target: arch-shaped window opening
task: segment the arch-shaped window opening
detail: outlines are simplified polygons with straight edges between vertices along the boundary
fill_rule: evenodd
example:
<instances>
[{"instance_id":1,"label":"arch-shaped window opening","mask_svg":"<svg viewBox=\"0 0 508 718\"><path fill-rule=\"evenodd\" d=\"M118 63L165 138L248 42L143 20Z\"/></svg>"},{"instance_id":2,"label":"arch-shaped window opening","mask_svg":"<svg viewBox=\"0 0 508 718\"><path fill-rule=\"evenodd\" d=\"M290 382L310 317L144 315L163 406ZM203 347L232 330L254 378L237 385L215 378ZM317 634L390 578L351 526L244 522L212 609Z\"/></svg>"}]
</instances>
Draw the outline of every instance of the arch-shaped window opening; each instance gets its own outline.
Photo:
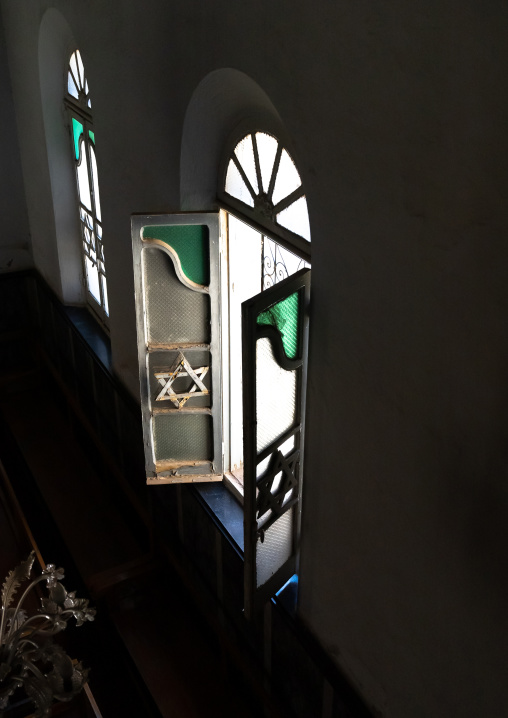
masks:
<instances>
[{"instance_id":1,"label":"arch-shaped window opening","mask_svg":"<svg viewBox=\"0 0 508 718\"><path fill-rule=\"evenodd\" d=\"M222 276L229 278L223 284L222 291L227 297L225 304L228 312L227 333L224 337L223 352L232 357L242 356L242 303L294 274L301 269L310 267L310 243L311 237L306 197L300 175L289 152L275 136L263 131L256 131L245 135L237 142L227 160L225 175L219 188L219 198L224 200L227 207L227 267L223 267ZM229 368L229 398L225 413L229 415L229 457L230 477L240 491L243 480L243 429L242 368L239 362L231 361Z\"/></svg>"},{"instance_id":2,"label":"arch-shaped window opening","mask_svg":"<svg viewBox=\"0 0 508 718\"><path fill-rule=\"evenodd\" d=\"M87 293L88 304L105 323L109 315L101 211L96 154L90 93L80 52L76 50L71 55L68 67L66 104L70 117L73 155L76 173L82 246L83 270Z\"/></svg>"}]
</instances>

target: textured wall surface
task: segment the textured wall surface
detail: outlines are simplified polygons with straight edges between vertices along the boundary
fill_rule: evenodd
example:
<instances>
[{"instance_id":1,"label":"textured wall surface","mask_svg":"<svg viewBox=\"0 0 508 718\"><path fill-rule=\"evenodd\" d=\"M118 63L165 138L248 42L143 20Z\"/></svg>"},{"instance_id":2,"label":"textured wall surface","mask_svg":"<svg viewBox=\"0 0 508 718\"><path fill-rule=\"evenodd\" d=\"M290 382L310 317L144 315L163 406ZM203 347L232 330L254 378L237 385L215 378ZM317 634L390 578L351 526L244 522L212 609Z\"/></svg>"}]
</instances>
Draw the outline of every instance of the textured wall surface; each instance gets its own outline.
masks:
<instances>
[{"instance_id":1,"label":"textured wall surface","mask_svg":"<svg viewBox=\"0 0 508 718\"><path fill-rule=\"evenodd\" d=\"M61 13L81 51L90 83L95 122L110 299L113 360L116 371L133 395L138 392L130 224L130 214L213 208L213 167L220 164L220 145L243 123L279 125L286 134L307 190L313 246L313 282L300 616L380 714L389 718L503 715L508 699L503 670L508 658L507 480L508 412L507 152L508 100L506 94L508 7L498 0L485 5L476 0L316 3L263 0L201 2L154 0L137 3L66 0L1 0L35 264L59 296L65 296L61 247L48 156L39 71L39 31L44 12L51 7ZM204 135L202 168L193 142Z\"/></svg>"},{"instance_id":2,"label":"textured wall surface","mask_svg":"<svg viewBox=\"0 0 508 718\"><path fill-rule=\"evenodd\" d=\"M3 25L0 18L0 126L1 130L0 141L0 214L1 220L0 243L0 272L13 271L30 267L32 263L28 219L20 160L18 137L13 101Z\"/></svg>"}]
</instances>

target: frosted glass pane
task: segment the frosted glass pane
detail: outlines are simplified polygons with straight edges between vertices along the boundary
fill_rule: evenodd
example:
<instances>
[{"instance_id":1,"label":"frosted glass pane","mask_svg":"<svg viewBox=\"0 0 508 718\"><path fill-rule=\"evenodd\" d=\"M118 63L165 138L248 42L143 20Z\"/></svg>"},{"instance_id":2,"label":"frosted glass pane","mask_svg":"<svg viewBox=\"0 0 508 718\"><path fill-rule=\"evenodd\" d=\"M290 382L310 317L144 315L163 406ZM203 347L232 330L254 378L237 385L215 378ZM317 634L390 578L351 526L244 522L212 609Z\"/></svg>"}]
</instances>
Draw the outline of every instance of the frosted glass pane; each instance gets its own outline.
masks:
<instances>
[{"instance_id":1,"label":"frosted glass pane","mask_svg":"<svg viewBox=\"0 0 508 718\"><path fill-rule=\"evenodd\" d=\"M261 338L256 341L256 404L257 432L257 452L260 452L294 425L296 406L296 371L288 371L281 368L274 358L271 343L268 338Z\"/></svg>"},{"instance_id":2,"label":"frosted glass pane","mask_svg":"<svg viewBox=\"0 0 508 718\"><path fill-rule=\"evenodd\" d=\"M230 365L229 379L230 383L230 460L232 469L239 469L243 464L243 432L242 373L241 304L261 291L261 234L229 214L228 219L229 253L229 320L230 356L234 358Z\"/></svg>"},{"instance_id":3,"label":"frosted glass pane","mask_svg":"<svg viewBox=\"0 0 508 718\"><path fill-rule=\"evenodd\" d=\"M254 206L254 200L236 166L232 160L230 160L228 167L226 178L225 189L226 192L239 200L252 207Z\"/></svg>"},{"instance_id":4,"label":"frosted glass pane","mask_svg":"<svg viewBox=\"0 0 508 718\"><path fill-rule=\"evenodd\" d=\"M257 588L266 583L276 572L292 555L293 515L294 511L290 509L284 513L281 517L266 530L263 543L258 540L256 546L256 569L257 575L256 580Z\"/></svg>"},{"instance_id":5,"label":"frosted glass pane","mask_svg":"<svg viewBox=\"0 0 508 718\"><path fill-rule=\"evenodd\" d=\"M263 460L257 465L256 472L256 477L258 478L263 475L268 468L268 467L273 454L271 454Z\"/></svg>"},{"instance_id":6,"label":"frosted glass pane","mask_svg":"<svg viewBox=\"0 0 508 718\"><path fill-rule=\"evenodd\" d=\"M84 69L81 57L79 50L77 50L76 53L77 63L80 75L79 80L81 84L80 89L84 89L85 76Z\"/></svg>"},{"instance_id":7,"label":"frosted glass pane","mask_svg":"<svg viewBox=\"0 0 508 718\"><path fill-rule=\"evenodd\" d=\"M79 94L71 74L69 71L68 76L68 93L77 99L79 98Z\"/></svg>"},{"instance_id":8,"label":"frosted glass pane","mask_svg":"<svg viewBox=\"0 0 508 718\"><path fill-rule=\"evenodd\" d=\"M84 129L83 124L76 119L72 117L72 127L74 143L75 155L76 160L79 160L80 144L80 139L83 133Z\"/></svg>"},{"instance_id":9,"label":"frosted glass pane","mask_svg":"<svg viewBox=\"0 0 508 718\"><path fill-rule=\"evenodd\" d=\"M98 179L97 166L95 152L94 147L90 144L90 150L92 170L93 185L95 204L96 217L101 222L101 212L99 190Z\"/></svg>"},{"instance_id":10,"label":"frosted glass pane","mask_svg":"<svg viewBox=\"0 0 508 718\"><path fill-rule=\"evenodd\" d=\"M276 219L279 224L294 232L309 241L311 241L309 220L307 207L307 203L304 196L299 199L277 215Z\"/></svg>"},{"instance_id":11,"label":"frosted glass pane","mask_svg":"<svg viewBox=\"0 0 508 718\"><path fill-rule=\"evenodd\" d=\"M301 185L301 179L294 163L286 150L283 148L281 155L279 166L272 196L273 205L275 205L294 191Z\"/></svg>"},{"instance_id":12,"label":"frosted glass pane","mask_svg":"<svg viewBox=\"0 0 508 718\"><path fill-rule=\"evenodd\" d=\"M267 192L269 187L273 166L278 145L277 139L265 133L258 132L256 135L256 140L259 158L263 188L264 192Z\"/></svg>"},{"instance_id":13,"label":"frosted glass pane","mask_svg":"<svg viewBox=\"0 0 508 718\"><path fill-rule=\"evenodd\" d=\"M75 79L78 84L78 90L82 89L81 77L80 76L77 65L76 57L77 51L71 56L70 62L69 64Z\"/></svg>"},{"instance_id":14,"label":"frosted glass pane","mask_svg":"<svg viewBox=\"0 0 508 718\"><path fill-rule=\"evenodd\" d=\"M108 296L107 295L107 286L106 277L103 275L101 275L101 279L103 294L103 299L104 309L107 316L109 316Z\"/></svg>"},{"instance_id":15,"label":"frosted glass pane","mask_svg":"<svg viewBox=\"0 0 508 718\"><path fill-rule=\"evenodd\" d=\"M100 297L99 280L97 267L93 265L89 258L85 257L86 265L87 282L88 288L90 292L96 301L100 304Z\"/></svg>"},{"instance_id":16,"label":"frosted glass pane","mask_svg":"<svg viewBox=\"0 0 508 718\"><path fill-rule=\"evenodd\" d=\"M81 161L77 168L78 183L79 195L81 203L91 210L91 202L87 162L87 156L83 140L80 141Z\"/></svg>"},{"instance_id":17,"label":"frosted glass pane","mask_svg":"<svg viewBox=\"0 0 508 718\"><path fill-rule=\"evenodd\" d=\"M254 156L252 139L251 135L248 135L242 139L235 149L235 153L239 162L247 177L256 195L259 193Z\"/></svg>"},{"instance_id":18,"label":"frosted glass pane","mask_svg":"<svg viewBox=\"0 0 508 718\"><path fill-rule=\"evenodd\" d=\"M288 439L280 445L279 450L284 456L286 456L295 449L295 436L293 435Z\"/></svg>"}]
</instances>

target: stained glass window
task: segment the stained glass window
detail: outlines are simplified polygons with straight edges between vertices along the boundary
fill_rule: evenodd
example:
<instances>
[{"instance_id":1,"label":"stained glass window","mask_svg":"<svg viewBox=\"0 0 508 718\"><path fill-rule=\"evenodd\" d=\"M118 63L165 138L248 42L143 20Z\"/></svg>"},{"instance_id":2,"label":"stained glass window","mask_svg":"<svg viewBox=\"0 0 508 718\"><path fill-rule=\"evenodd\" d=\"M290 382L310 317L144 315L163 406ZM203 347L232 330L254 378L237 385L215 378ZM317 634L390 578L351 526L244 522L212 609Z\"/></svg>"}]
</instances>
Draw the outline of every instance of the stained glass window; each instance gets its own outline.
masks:
<instances>
[{"instance_id":1,"label":"stained glass window","mask_svg":"<svg viewBox=\"0 0 508 718\"><path fill-rule=\"evenodd\" d=\"M102 320L106 322L109 315L101 210L95 142L95 136L91 111L92 106L84 66L78 49L70 56L67 78L67 92L66 103L71 119L72 145L76 172L82 245L83 269L89 305Z\"/></svg>"}]
</instances>

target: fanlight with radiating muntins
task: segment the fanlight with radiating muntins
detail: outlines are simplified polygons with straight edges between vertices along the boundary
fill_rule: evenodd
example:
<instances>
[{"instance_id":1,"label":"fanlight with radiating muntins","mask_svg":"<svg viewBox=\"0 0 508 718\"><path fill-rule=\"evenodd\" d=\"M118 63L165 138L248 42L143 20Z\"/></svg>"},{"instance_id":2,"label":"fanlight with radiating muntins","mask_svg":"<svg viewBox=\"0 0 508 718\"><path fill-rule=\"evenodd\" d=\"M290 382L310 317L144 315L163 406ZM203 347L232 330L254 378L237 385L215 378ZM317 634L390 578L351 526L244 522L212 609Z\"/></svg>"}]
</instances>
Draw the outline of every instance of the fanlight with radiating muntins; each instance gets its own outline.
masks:
<instances>
[{"instance_id":1,"label":"fanlight with radiating muntins","mask_svg":"<svg viewBox=\"0 0 508 718\"><path fill-rule=\"evenodd\" d=\"M264 132L256 132L245 136L236 146L227 166L225 185L225 191L265 219L285 228L309 241L311 240L306 198L299 173L289 153L276 138Z\"/></svg>"}]
</instances>

